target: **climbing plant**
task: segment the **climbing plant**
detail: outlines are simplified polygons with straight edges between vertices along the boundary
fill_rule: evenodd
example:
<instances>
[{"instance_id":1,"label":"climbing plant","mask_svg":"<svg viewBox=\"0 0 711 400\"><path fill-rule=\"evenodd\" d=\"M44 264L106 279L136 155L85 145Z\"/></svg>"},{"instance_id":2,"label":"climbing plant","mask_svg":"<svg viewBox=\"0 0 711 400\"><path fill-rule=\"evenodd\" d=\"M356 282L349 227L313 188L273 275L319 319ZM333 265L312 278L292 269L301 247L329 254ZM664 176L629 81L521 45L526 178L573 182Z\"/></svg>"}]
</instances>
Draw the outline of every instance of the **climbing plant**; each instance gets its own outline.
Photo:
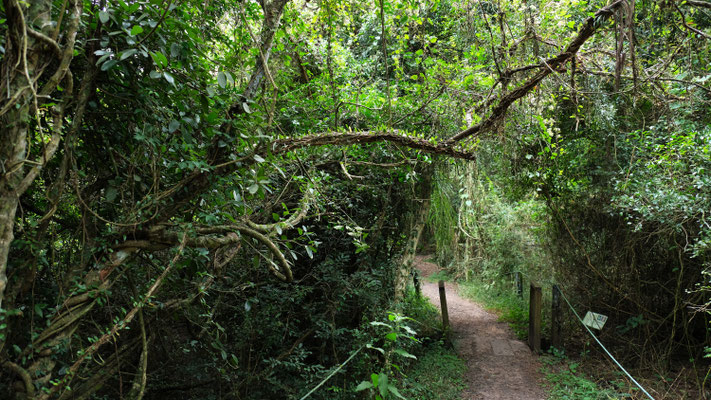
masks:
<instances>
[{"instance_id":1,"label":"climbing plant","mask_svg":"<svg viewBox=\"0 0 711 400\"><path fill-rule=\"evenodd\" d=\"M301 1L5 0L0 7L0 348L2 393L20 398L149 398L173 392L189 397L272 398L297 395L350 354L366 323L380 318L392 302L405 300L407 274L428 214L442 245L480 258L483 244L496 240L477 228L484 213L476 196L486 196L496 186L474 186L483 176L495 181L507 198L544 198L554 224L549 232L553 249L581 282L607 254L615 255L602 272L605 298L625 303L616 319L631 313L662 322L669 355L683 345L695 358L708 326L693 321L687 305L708 309L707 274L706 175L709 9L708 2L556 1ZM655 297L620 295L620 283L638 282L642 274L659 278L636 292L673 286L657 316L648 312ZM364 376L340 376L334 385L347 399ZM457 234L448 237L440 228L456 215ZM648 236L661 256L641 254ZM480 163L475 167L451 163L454 159Z\"/></svg>"}]
</instances>

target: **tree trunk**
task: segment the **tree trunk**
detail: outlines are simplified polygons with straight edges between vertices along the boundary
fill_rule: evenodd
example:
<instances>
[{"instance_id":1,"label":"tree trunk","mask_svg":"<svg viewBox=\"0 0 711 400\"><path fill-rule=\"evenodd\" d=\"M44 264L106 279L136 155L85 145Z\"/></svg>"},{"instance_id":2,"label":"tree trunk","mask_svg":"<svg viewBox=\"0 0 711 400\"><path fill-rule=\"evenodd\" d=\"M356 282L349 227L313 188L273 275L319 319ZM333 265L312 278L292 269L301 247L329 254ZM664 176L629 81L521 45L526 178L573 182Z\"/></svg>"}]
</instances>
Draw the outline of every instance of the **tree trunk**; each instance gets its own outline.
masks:
<instances>
[{"instance_id":1,"label":"tree trunk","mask_svg":"<svg viewBox=\"0 0 711 400\"><path fill-rule=\"evenodd\" d=\"M26 26L26 21L31 21L36 25L47 29L51 27L49 23L51 2L43 0L31 2L31 6L21 6L22 10L16 7L19 3L4 2L8 25L5 54L0 70L0 87L5 95L4 101L0 102L0 124L3 128L0 132L0 201L0 308L2 308L5 289L7 285L7 277L6 273L10 247L14 237L14 224L19 198L25 189L23 183L25 172L24 164L28 155L27 138L33 98L31 87L37 82L30 82L27 78L37 79L43 71L38 67L44 63L44 51L40 50L36 40L25 31L31 27ZM28 45L23 51L25 41Z\"/></svg>"},{"instance_id":2,"label":"tree trunk","mask_svg":"<svg viewBox=\"0 0 711 400\"><path fill-rule=\"evenodd\" d=\"M429 212L430 204L430 197L432 189L432 182L433 169L429 168L422 173L422 182L420 182L420 192L416 194L422 199L420 208L414 212L406 246L399 267L396 272L395 279L395 293L394 298L395 302L400 302L404 297L405 291L411 276L414 261L422 232L426 223Z\"/></svg>"}]
</instances>

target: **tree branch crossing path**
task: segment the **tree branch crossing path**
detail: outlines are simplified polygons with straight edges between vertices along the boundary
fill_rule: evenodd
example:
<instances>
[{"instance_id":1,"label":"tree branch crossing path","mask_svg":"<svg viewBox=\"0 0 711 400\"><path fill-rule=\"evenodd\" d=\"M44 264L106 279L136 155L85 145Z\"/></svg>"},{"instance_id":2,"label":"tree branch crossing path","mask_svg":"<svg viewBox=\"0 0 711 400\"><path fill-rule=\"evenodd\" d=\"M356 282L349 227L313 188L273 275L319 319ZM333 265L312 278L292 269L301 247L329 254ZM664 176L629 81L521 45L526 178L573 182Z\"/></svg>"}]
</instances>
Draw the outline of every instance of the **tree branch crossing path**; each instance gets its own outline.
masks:
<instances>
[{"instance_id":1,"label":"tree branch crossing path","mask_svg":"<svg viewBox=\"0 0 711 400\"><path fill-rule=\"evenodd\" d=\"M467 366L466 379L468 387L462 394L462 400L545 400L547 396L541 385L543 378L540 372L540 363L525 343L515 338L507 324L499 321L497 316L483 309L481 305L459 296L455 285L448 283L446 295L451 327L451 337L455 348L459 356L466 361ZM440 307L438 283L423 279L422 292L435 306ZM425 278L438 271L438 266L425 260L429 256L417 256L416 267Z\"/></svg>"}]
</instances>

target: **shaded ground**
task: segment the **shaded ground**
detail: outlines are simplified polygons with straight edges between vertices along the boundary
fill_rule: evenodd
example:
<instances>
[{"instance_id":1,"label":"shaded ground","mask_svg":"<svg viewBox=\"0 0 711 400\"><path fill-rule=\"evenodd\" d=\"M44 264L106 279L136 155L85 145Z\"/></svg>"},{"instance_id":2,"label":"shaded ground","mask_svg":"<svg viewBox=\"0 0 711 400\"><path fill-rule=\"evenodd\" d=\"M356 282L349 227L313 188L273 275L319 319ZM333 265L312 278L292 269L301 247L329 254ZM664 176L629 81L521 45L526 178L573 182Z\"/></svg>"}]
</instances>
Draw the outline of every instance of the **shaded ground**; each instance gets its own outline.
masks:
<instances>
[{"instance_id":1,"label":"shaded ground","mask_svg":"<svg viewBox=\"0 0 711 400\"><path fill-rule=\"evenodd\" d=\"M467 363L466 378L469 388L462 393L462 399L491 400L546 400L545 392L540 385L543 378L539 371L540 367L537 359L523 342L517 340L506 323L498 322L497 316L484 310L480 305L459 296L453 284L448 283L446 292L450 322L452 329L452 338L456 351ZM440 303L437 283L423 280L422 293L426 296L439 308ZM417 256L416 267L425 278L438 271L438 266L425 260L429 256Z\"/></svg>"}]
</instances>

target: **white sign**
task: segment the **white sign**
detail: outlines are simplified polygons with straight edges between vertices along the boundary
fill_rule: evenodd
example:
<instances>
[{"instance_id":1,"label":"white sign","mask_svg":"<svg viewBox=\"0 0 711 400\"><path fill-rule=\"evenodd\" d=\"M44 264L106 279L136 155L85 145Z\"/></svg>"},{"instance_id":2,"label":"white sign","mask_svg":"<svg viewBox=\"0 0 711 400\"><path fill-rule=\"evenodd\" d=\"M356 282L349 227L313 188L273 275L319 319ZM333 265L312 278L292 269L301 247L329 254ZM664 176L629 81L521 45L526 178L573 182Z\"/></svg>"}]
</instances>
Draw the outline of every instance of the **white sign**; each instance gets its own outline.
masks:
<instances>
[{"instance_id":1,"label":"white sign","mask_svg":"<svg viewBox=\"0 0 711 400\"><path fill-rule=\"evenodd\" d=\"M586 326L600 330L602 329L606 322L608 318L606 315L595 313L588 311L583 321Z\"/></svg>"}]
</instances>

